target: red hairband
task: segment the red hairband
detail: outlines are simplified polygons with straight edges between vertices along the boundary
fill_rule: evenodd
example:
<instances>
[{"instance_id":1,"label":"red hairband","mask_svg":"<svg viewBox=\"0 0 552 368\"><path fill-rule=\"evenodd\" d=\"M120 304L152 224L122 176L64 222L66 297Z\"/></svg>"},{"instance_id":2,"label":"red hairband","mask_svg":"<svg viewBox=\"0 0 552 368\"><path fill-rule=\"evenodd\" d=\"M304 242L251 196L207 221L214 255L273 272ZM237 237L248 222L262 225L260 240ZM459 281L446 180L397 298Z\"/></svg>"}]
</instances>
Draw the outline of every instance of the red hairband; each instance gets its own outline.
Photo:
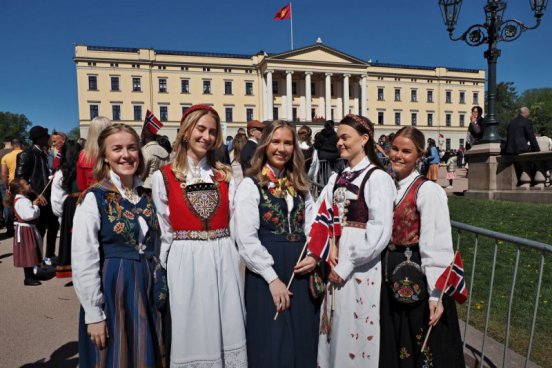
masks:
<instances>
[{"instance_id":1,"label":"red hairband","mask_svg":"<svg viewBox=\"0 0 552 368\"><path fill-rule=\"evenodd\" d=\"M373 127L361 117L357 115L351 114L349 114L344 117L346 118L350 118L354 120L357 123L361 125L366 129L367 129L369 133L373 135Z\"/></svg>"},{"instance_id":2,"label":"red hairband","mask_svg":"<svg viewBox=\"0 0 552 368\"><path fill-rule=\"evenodd\" d=\"M202 110L206 110L215 114L218 118L218 114L216 110L210 106L206 105L198 104L190 107L185 111L181 119L180 124L182 124L187 116L193 112L195 111Z\"/></svg>"}]
</instances>

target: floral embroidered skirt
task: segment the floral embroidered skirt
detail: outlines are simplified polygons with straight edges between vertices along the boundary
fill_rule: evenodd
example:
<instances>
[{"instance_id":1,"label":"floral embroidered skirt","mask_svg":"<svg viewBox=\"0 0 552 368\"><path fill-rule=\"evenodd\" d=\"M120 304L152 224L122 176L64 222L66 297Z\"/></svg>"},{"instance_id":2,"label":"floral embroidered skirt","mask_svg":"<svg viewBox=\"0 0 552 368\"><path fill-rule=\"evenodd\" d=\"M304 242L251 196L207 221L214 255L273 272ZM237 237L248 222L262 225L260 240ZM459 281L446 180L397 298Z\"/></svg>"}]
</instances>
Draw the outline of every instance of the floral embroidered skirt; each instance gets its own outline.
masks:
<instances>
[{"instance_id":1,"label":"floral embroidered skirt","mask_svg":"<svg viewBox=\"0 0 552 368\"><path fill-rule=\"evenodd\" d=\"M407 368L448 367L452 368L465 366L455 301L446 296L443 298L444 312L438 323L432 330L428 344L429 348L426 353L421 353L421 348L428 329L429 313L428 299L415 304L406 304L398 302L394 299L391 290L385 283L385 272L391 273L398 264L405 260L404 253L399 251L393 252L386 250L382 254L382 262L386 264L385 257L389 256L386 267L384 267L381 291L380 319L381 331L380 356L379 367L386 368ZM412 261L421 264L421 260L419 250L413 250ZM424 283L423 287L428 288L424 277Z\"/></svg>"}]
</instances>

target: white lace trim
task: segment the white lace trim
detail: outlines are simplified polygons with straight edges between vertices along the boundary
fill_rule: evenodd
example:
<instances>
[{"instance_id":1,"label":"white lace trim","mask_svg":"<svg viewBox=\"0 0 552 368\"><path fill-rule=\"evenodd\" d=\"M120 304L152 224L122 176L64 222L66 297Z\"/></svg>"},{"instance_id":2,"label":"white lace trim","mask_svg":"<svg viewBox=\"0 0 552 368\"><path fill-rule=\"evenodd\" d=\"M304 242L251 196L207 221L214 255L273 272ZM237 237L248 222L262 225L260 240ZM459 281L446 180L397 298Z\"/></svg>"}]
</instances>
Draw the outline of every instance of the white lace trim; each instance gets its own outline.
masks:
<instances>
[{"instance_id":1,"label":"white lace trim","mask_svg":"<svg viewBox=\"0 0 552 368\"><path fill-rule=\"evenodd\" d=\"M223 357L211 360L200 360L176 362L171 361L170 368L217 368L221 367L228 368L247 368L247 358L246 345L234 349L224 350Z\"/></svg>"}]
</instances>

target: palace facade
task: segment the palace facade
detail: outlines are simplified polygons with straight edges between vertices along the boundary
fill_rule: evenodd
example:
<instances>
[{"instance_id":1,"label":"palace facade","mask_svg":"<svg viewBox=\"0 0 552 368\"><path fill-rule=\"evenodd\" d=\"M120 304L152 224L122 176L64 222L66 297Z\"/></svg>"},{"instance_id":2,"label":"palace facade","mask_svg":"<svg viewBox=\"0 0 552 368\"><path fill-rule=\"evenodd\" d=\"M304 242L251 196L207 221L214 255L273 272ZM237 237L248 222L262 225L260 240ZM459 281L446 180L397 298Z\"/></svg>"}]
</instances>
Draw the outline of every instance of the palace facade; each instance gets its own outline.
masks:
<instances>
[{"instance_id":1,"label":"palace facade","mask_svg":"<svg viewBox=\"0 0 552 368\"><path fill-rule=\"evenodd\" d=\"M79 121L82 136L86 136L90 120L98 114L128 124L140 131L147 110L151 110L165 125L160 133L174 139L183 112L191 105L200 103L213 106L221 117L226 135L232 135L249 120L294 120L298 125L307 124L315 130L320 130L325 119L337 121L350 112L366 116L376 125L376 137L394 132L403 126L414 125L441 143L442 148L457 148L464 143L472 105L484 106L485 70L390 64L362 60L325 45L320 40L313 45L276 54L262 52L252 55L213 53L76 45L75 53L78 89Z\"/></svg>"}]
</instances>

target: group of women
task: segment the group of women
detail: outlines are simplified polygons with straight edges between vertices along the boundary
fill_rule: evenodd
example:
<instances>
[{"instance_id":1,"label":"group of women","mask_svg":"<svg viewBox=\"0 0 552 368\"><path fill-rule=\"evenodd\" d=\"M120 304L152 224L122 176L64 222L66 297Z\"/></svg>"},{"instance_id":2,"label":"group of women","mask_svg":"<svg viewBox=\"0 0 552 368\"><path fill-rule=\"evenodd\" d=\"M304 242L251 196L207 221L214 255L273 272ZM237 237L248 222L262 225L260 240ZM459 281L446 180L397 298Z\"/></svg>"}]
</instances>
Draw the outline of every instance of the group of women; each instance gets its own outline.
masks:
<instances>
[{"instance_id":1,"label":"group of women","mask_svg":"<svg viewBox=\"0 0 552 368\"><path fill-rule=\"evenodd\" d=\"M350 114L339 123L337 148L349 167L331 177L316 203L309 193L309 183L303 170L304 160L294 126L279 120L266 125L249 169L237 188L230 168L216 161L215 151L223 142L219 115L211 106L195 105L184 113L177 139L175 160L154 173L151 194L142 190L139 174L143 167L138 134L125 124L112 124L100 133L94 171L96 182L81 195L73 221L72 254L74 286L82 305L80 327L80 367L417 367L464 366L455 308L445 295L441 303L435 280L452 260L452 243L446 198L443 189L419 176L414 169L424 150L424 136L414 128L401 128L391 145L390 158L396 176L395 181L380 167L375 151L373 124L366 118ZM323 201L336 204L342 229L327 268L316 253L300 258L316 214ZM387 283L388 276L406 256L423 268L425 296L417 303L405 304L393 298L393 287ZM170 357L163 336L161 306L167 296L171 314ZM421 340L430 325L434 326L428 348L421 352ZM162 270L166 270L168 294L154 292L164 279ZM322 314L331 314L331 330L320 328ZM240 268L240 258L246 265L245 286ZM326 292L315 292L319 285L328 287ZM321 274L324 282L315 282Z\"/></svg>"}]
</instances>

